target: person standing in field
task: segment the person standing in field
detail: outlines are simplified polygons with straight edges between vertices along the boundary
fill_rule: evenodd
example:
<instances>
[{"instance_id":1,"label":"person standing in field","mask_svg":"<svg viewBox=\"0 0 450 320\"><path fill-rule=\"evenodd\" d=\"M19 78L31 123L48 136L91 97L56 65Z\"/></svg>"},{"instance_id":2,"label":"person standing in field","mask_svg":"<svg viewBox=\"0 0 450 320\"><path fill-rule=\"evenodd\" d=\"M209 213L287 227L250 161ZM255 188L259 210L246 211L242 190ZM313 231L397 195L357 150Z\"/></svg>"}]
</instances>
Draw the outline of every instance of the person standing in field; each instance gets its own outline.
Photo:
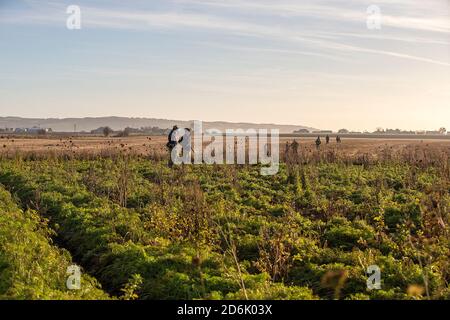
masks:
<instances>
[{"instance_id":1,"label":"person standing in field","mask_svg":"<svg viewBox=\"0 0 450 320\"><path fill-rule=\"evenodd\" d=\"M336 136L336 141L339 145L341 143L341 139L340 136Z\"/></svg>"},{"instance_id":2,"label":"person standing in field","mask_svg":"<svg viewBox=\"0 0 450 320\"><path fill-rule=\"evenodd\" d=\"M315 142L316 145L316 149L319 149L321 144L321 140L319 135Z\"/></svg>"},{"instance_id":3,"label":"person standing in field","mask_svg":"<svg viewBox=\"0 0 450 320\"><path fill-rule=\"evenodd\" d=\"M168 136L168 142L166 145L169 151L169 157L168 166L171 167L173 166L172 155L172 151L177 145L179 141L178 142L179 139L177 131L178 131L178 127L176 124L169 133Z\"/></svg>"},{"instance_id":4,"label":"person standing in field","mask_svg":"<svg viewBox=\"0 0 450 320\"><path fill-rule=\"evenodd\" d=\"M191 138L191 129L189 128L184 128L183 133L182 131L182 136L180 140L177 142L183 146L182 150L183 154L183 158L185 162L189 162L191 160L190 157L192 151Z\"/></svg>"},{"instance_id":5,"label":"person standing in field","mask_svg":"<svg viewBox=\"0 0 450 320\"><path fill-rule=\"evenodd\" d=\"M191 128L179 128L175 125L168 135L168 140L167 147L169 151L169 158L168 165L171 169L174 163L173 160L173 156L180 156L182 153L182 162L184 163L189 162L189 158L191 154ZM174 149L177 149L175 154L173 154Z\"/></svg>"},{"instance_id":6,"label":"person standing in field","mask_svg":"<svg viewBox=\"0 0 450 320\"><path fill-rule=\"evenodd\" d=\"M293 150L294 155L297 156L298 154L299 143L294 139L293 143L292 143L291 147Z\"/></svg>"},{"instance_id":7,"label":"person standing in field","mask_svg":"<svg viewBox=\"0 0 450 320\"><path fill-rule=\"evenodd\" d=\"M326 144L329 144L330 140L330 139L329 135L326 135Z\"/></svg>"},{"instance_id":8,"label":"person standing in field","mask_svg":"<svg viewBox=\"0 0 450 320\"><path fill-rule=\"evenodd\" d=\"M290 145L289 141L286 141L285 150L285 159L288 159L289 155Z\"/></svg>"}]
</instances>

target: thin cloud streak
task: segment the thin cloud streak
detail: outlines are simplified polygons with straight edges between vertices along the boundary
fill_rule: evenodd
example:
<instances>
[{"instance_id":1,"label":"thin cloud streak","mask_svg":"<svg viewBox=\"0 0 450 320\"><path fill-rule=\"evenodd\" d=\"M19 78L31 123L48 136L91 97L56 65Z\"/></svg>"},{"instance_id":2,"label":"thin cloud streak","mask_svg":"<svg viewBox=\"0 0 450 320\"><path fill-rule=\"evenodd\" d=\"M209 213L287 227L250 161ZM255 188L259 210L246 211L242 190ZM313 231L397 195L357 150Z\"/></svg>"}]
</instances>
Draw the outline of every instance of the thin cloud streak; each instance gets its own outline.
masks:
<instances>
[{"instance_id":1,"label":"thin cloud streak","mask_svg":"<svg viewBox=\"0 0 450 320\"><path fill-rule=\"evenodd\" d=\"M187 4L195 4L199 6L206 6L237 9L241 11L254 13L256 11L272 15L277 15L282 17L293 16L304 17L327 20L334 20L350 22L360 22L364 23L367 17L367 13L364 7L360 5L361 10L353 10L342 7L342 2L337 2L338 6L303 3L303 4L278 1L269 3L262 3L261 1L237 0L177 0L177 2ZM444 16L441 18L436 18L433 14L433 18L423 16L423 10L430 7L419 6L415 12L417 14L422 12L422 16L394 16L383 13L383 25L405 29L450 33L450 21ZM411 1L397 2L390 1L385 3L385 6L394 6L400 4L405 8L414 8L418 4ZM376 3L382 5L378 2Z\"/></svg>"},{"instance_id":2,"label":"thin cloud streak","mask_svg":"<svg viewBox=\"0 0 450 320\"><path fill-rule=\"evenodd\" d=\"M196 14L180 12L144 12L111 10L89 7L83 7L83 27L140 30L190 28L203 31L224 32L239 36L247 36L261 38L267 38L305 44L316 49L338 50L342 52L354 52L376 54L444 66L450 66L450 63L424 57L408 54L383 50L370 49L354 45L348 45L328 40L331 36L318 32L306 32L294 31L281 26L269 26L239 21L234 19L224 18L208 14ZM3 20L3 22L16 23L36 23L53 24L63 21L66 16L50 14L42 11L34 14L26 13L20 16L16 15L9 19ZM319 7L322 13L330 14L330 8ZM322 52L310 52L310 54L327 58ZM54 5L53 10L60 13L63 7ZM341 14L341 16L350 16L350 14ZM219 5L226 5L222 1Z\"/></svg>"}]
</instances>

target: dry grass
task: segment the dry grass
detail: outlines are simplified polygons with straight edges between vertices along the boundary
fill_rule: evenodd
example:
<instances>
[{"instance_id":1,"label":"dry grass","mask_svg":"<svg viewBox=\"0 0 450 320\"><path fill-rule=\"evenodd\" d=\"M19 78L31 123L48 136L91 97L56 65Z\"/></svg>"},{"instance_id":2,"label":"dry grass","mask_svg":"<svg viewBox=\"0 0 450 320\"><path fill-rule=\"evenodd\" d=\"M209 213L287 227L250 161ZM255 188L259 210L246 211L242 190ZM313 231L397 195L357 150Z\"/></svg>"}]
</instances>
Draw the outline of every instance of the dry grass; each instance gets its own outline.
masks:
<instances>
[{"instance_id":1,"label":"dry grass","mask_svg":"<svg viewBox=\"0 0 450 320\"><path fill-rule=\"evenodd\" d=\"M450 150L450 140L429 140L425 141L417 140L369 139L344 139L342 143L337 145L333 138L328 146L323 139L322 144L317 151L313 138L307 138L295 139L298 145L293 144L294 138L280 138L280 157L282 161L294 164L303 164L321 162L338 162L365 165L381 162L405 162L421 166L434 165L438 164L444 172L448 171ZM94 159L98 157L120 157L124 155L149 158L156 160L162 160L168 157L165 145L167 140L166 136L135 136L118 138L104 137L53 137L39 138L7 137L0 137L0 158L14 158L18 157L30 159L39 159L52 157L63 158Z\"/></svg>"}]
</instances>

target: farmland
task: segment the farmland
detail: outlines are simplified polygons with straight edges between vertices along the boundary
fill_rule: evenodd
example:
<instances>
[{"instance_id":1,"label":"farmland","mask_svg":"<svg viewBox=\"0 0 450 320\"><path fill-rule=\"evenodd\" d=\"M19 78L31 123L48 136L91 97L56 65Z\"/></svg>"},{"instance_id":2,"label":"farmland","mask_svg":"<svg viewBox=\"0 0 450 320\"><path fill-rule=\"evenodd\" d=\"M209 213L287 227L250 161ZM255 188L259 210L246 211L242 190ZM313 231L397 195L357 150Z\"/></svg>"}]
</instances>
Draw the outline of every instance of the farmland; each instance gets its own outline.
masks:
<instances>
[{"instance_id":1,"label":"farmland","mask_svg":"<svg viewBox=\"0 0 450 320\"><path fill-rule=\"evenodd\" d=\"M450 160L450 143L445 141L347 140L340 145L330 144L316 150L311 139L301 140L298 146L281 150L282 163L276 176L261 176L258 165L192 165L168 167L163 137L29 139L4 137L0 142L0 298L7 299L450 299ZM81 290L66 290L66 267L73 263L83 267ZM380 290L368 290L366 269L371 265L380 266L382 283ZM282 147L293 139L286 138L281 143Z\"/></svg>"}]
</instances>

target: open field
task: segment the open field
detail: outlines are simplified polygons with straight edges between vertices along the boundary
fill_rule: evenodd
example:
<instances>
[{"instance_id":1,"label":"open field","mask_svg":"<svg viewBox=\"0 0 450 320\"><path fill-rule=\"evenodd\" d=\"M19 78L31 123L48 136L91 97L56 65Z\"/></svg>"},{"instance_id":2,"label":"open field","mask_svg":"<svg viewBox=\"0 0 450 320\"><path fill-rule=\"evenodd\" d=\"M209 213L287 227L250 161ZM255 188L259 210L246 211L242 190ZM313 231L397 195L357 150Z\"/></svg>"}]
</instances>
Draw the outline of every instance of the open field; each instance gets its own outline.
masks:
<instances>
[{"instance_id":1,"label":"open field","mask_svg":"<svg viewBox=\"0 0 450 320\"><path fill-rule=\"evenodd\" d=\"M17 153L26 153L47 154L48 152L61 153L96 154L126 151L137 154L146 155L154 151L161 152L165 152L165 145L167 142L167 137L163 136L135 136L116 138L117 137L81 136L51 137L17 137L4 135L0 137L0 154L7 155L5 154L13 155ZM323 136L321 149L326 150L332 150L337 149L341 152L348 154L362 154L367 153L371 154L387 148L394 152L400 151L407 148L436 147L445 149L450 148L450 140L442 139L423 140L419 139L379 139L343 138L343 143L337 146L333 138L329 145L325 145ZM296 141L308 152L316 148L314 142L316 138L306 137L290 137L283 135L280 139L280 150L284 149L286 142Z\"/></svg>"},{"instance_id":2,"label":"open field","mask_svg":"<svg viewBox=\"0 0 450 320\"><path fill-rule=\"evenodd\" d=\"M260 176L258 165L200 165L167 167L166 137L92 138L68 138L62 139L2 139L0 162L0 298L15 299L271 299L450 299L450 143L446 141L363 140L345 140L339 145L333 142L316 150L313 139L301 139L299 146L281 150L282 162L279 173L273 176ZM67 290L65 268L73 262L82 267L82 290ZM367 290L367 267L377 265L381 273L381 289ZM282 139L281 146L292 143L292 139Z\"/></svg>"}]
</instances>

